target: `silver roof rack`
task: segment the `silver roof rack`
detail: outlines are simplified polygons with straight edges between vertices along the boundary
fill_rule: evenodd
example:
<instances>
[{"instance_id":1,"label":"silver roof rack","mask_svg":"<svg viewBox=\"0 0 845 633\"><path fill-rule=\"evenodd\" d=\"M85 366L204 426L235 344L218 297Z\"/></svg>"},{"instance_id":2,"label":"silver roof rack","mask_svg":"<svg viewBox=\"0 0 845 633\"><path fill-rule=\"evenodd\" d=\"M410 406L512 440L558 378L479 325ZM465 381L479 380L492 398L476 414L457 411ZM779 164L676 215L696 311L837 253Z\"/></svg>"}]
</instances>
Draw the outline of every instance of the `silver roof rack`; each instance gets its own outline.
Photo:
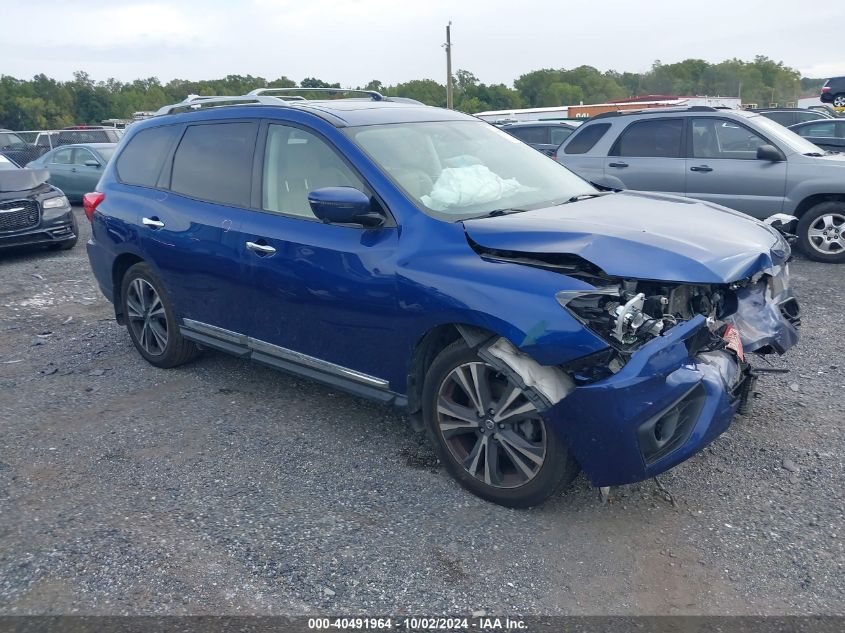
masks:
<instances>
[{"instance_id":1,"label":"silver roof rack","mask_svg":"<svg viewBox=\"0 0 845 633\"><path fill-rule=\"evenodd\" d=\"M355 93L368 95L374 101L390 100L377 91L358 89L328 88L320 88L316 87L312 88L294 87L289 88L260 88L252 90L247 94L250 96L258 96L270 93L289 93L308 92L331 93Z\"/></svg>"},{"instance_id":2,"label":"silver roof rack","mask_svg":"<svg viewBox=\"0 0 845 633\"><path fill-rule=\"evenodd\" d=\"M285 100L279 97L256 95L228 96L199 96L191 95L181 102L174 104L164 106L155 112L155 116L165 115L184 110L195 110L204 107L223 105L257 104L266 105L283 105Z\"/></svg>"}]
</instances>

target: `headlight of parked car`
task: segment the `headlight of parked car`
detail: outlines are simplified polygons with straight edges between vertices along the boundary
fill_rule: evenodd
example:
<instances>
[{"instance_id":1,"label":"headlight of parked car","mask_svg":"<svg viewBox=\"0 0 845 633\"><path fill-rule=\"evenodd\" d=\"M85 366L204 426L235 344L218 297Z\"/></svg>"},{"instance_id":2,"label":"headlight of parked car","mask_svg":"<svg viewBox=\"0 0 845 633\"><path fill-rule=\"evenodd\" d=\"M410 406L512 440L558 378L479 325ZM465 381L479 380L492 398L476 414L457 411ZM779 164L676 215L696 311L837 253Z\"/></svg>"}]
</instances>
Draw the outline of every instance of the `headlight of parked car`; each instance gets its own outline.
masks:
<instances>
[{"instance_id":1,"label":"headlight of parked car","mask_svg":"<svg viewBox=\"0 0 845 633\"><path fill-rule=\"evenodd\" d=\"M52 209L65 208L71 206L68 200L64 195L50 198L43 200L41 204L43 209Z\"/></svg>"}]
</instances>

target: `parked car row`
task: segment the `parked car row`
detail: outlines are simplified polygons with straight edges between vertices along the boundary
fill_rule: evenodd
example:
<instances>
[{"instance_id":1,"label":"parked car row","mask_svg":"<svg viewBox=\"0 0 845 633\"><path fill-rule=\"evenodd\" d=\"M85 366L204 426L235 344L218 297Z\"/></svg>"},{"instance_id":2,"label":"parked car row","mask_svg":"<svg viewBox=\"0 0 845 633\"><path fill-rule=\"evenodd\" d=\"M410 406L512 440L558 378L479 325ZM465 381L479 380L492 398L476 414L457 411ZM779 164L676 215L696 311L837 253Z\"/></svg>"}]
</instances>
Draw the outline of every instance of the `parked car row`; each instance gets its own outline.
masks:
<instances>
[{"instance_id":1,"label":"parked car row","mask_svg":"<svg viewBox=\"0 0 845 633\"><path fill-rule=\"evenodd\" d=\"M29 132L15 132L4 129L0 130L0 153L20 165L24 165L38 158L55 147L73 144L106 143L117 143L123 135L124 130L99 126L80 125L58 130L37 131Z\"/></svg>"}]
</instances>

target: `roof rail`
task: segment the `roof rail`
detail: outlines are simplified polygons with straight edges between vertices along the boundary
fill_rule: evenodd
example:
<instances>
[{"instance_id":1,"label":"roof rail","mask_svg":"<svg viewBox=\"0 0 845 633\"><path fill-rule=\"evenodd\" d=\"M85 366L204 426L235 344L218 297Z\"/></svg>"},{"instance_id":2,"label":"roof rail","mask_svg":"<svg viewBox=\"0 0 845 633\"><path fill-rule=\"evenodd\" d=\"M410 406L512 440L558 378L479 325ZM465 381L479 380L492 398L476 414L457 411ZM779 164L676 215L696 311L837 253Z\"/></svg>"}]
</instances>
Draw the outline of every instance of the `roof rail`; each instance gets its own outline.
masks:
<instances>
[{"instance_id":1,"label":"roof rail","mask_svg":"<svg viewBox=\"0 0 845 633\"><path fill-rule=\"evenodd\" d=\"M294 87L289 88L260 88L250 91L246 96L257 96L269 93L315 92L326 93L355 93L366 94L374 101L382 101L387 99L377 91L370 90L356 89L328 88L320 88L316 87L312 88Z\"/></svg>"},{"instance_id":2,"label":"roof rail","mask_svg":"<svg viewBox=\"0 0 845 633\"><path fill-rule=\"evenodd\" d=\"M687 106L675 107L669 106L667 107L660 107L636 109L619 110L601 113L590 118L592 120L608 118L620 116L649 114L653 113L656 114L676 112L715 112L721 109L732 109L730 108L717 108L709 106Z\"/></svg>"},{"instance_id":3,"label":"roof rail","mask_svg":"<svg viewBox=\"0 0 845 633\"><path fill-rule=\"evenodd\" d=\"M284 105L284 100L278 97L257 95L229 96L201 96L191 95L181 102L174 104L163 106L156 111L154 116L160 116L170 114L182 110L194 110L209 106L250 104L277 105L275 106Z\"/></svg>"}]
</instances>

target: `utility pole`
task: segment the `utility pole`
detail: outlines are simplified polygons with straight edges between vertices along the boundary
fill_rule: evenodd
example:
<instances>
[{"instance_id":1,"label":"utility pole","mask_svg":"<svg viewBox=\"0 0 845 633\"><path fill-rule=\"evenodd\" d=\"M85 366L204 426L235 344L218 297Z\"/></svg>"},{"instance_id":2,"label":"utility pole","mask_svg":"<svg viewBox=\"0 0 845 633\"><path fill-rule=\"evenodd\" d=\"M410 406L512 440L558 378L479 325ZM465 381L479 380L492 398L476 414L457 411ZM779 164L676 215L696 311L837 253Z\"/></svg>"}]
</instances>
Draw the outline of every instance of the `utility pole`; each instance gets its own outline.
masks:
<instances>
[{"instance_id":1,"label":"utility pole","mask_svg":"<svg viewBox=\"0 0 845 633\"><path fill-rule=\"evenodd\" d=\"M446 85L447 95L447 101L446 105L448 109L453 109L453 84L451 62L451 36L450 32L451 26L451 20L446 27L446 42L445 46L447 69L447 81Z\"/></svg>"}]
</instances>

